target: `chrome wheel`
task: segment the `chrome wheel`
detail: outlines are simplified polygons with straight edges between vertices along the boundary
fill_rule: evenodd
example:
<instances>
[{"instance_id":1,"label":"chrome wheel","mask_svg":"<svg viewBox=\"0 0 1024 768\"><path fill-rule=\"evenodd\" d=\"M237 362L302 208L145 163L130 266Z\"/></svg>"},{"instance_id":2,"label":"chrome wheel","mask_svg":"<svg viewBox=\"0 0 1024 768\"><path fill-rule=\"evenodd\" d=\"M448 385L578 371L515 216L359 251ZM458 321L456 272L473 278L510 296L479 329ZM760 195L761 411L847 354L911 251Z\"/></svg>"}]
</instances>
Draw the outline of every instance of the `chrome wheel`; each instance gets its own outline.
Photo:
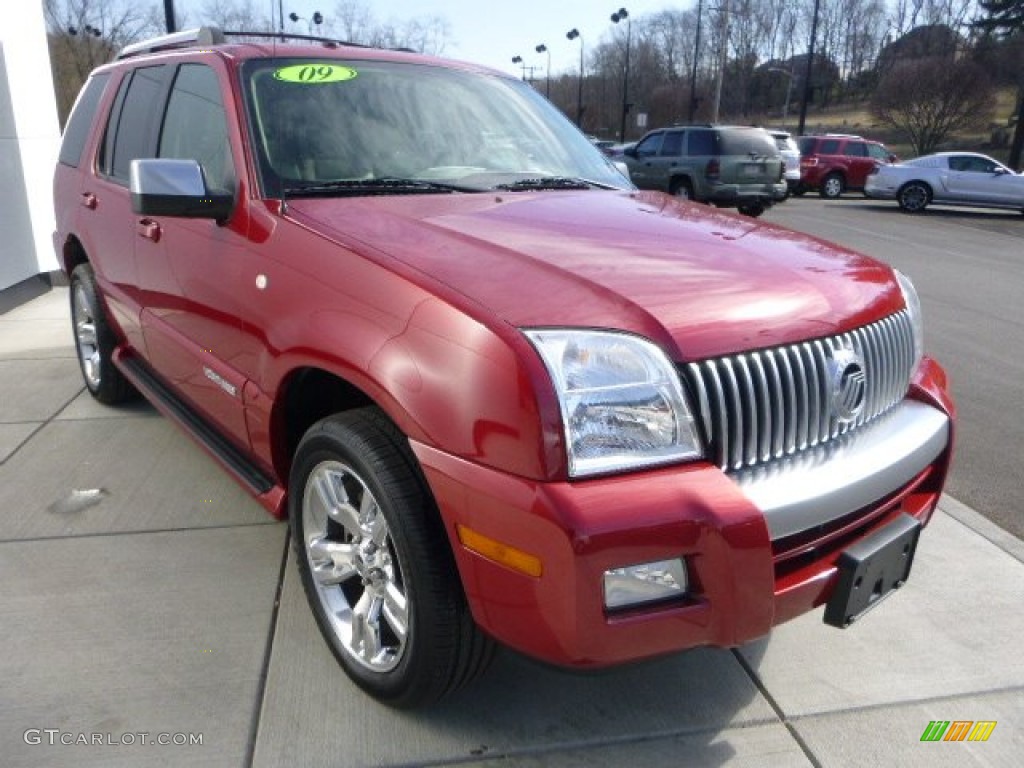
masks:
<instances>
[{"instance_id":1,"label":"chrome wheel","mask_svg":"<svg viewBox=\"0 0 1024 768\"><path fill-rule=\"evenodd\" d=\"M317 465L310 474L303 494L302 509L305 552L320 604L345 654L368 670L379 673L391 671L399 664L406 649L409 631L408 601L400 567L395 555L387 522L377 501L365 482L349 466L337 461L326 461Z\"/></svg>"},{"instance_id":2,"label":"chrome wheel","mask_svg":"<svg viewBox=\"0 0 1024 768\"><path fill-rule=\"evenodd\" d=\"M821 196L826 198L833 199L840 197L843 191L844 186L842 177L836 174L831 174L823 181L821 189Z\"/></svg>"},{"instance_id":3,"label":"chrome wheel","mask_svg":"<svg viewBox=\"0 0 1024 768\"><path fill-rule=\"evenodd\" d=\"M483 673L493 657L494 643L476 627L460 583L448 535L406 436L377 408L367 407L327 416L309 427L297 446L289 478L289 514L303 587L320 631L346 674L369 694L393 707L414 707L435 701Z\"/></svg>"},{"instance_id":4,"label":"chrome wheel","mask_svg":"<svg viewBox=\"0 0 1024 768\"><path fill-rule=\"evenodd\" d=\"M673 187L672 192L673 196L685 200L693 200L693 193L689 183L685 181L681 181L676 183Z\"/></svg>"},{"instance_id":5,"label":"chrome wheel","mask_svg":"<svg viewBox=\"0 0 1024 768\"><path fill-rule=\"evenodd\" d=\"M96 325L96 320L93 314L89 300L83 285L79 282L73 287L72 302L72 310L77 349L82 372L87 384L91 390L98 390L102 382L101 375L101 354L98 343Z\"/></svg>"}]
</instances>

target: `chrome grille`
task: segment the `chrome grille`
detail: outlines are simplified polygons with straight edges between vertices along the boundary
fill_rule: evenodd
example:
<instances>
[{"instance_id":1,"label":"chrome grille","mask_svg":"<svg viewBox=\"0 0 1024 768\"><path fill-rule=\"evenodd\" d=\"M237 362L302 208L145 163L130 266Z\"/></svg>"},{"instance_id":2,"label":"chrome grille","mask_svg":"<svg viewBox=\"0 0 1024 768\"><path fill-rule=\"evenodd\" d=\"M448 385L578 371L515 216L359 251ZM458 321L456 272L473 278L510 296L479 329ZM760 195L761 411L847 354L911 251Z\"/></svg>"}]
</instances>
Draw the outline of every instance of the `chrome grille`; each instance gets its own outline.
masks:
<instances>
[{"instance_id":1,"label":"chrome grille","mask_svg":"<svg viewBox=\"0 0 1024 768\"><path fill-rule=\"evenodd\" d=\"M692 389L709 448L709 458L726 471L754 466L825 443L876 418L899 402L906 394L914 358L913 332L908 314L904 310L880 321L836 336L688 364L680 369ZM861 410L852 420L844 422L834 414L829 367L833 353L844 348L859 355L868 382Z\"/></svg>"}]
</instances>

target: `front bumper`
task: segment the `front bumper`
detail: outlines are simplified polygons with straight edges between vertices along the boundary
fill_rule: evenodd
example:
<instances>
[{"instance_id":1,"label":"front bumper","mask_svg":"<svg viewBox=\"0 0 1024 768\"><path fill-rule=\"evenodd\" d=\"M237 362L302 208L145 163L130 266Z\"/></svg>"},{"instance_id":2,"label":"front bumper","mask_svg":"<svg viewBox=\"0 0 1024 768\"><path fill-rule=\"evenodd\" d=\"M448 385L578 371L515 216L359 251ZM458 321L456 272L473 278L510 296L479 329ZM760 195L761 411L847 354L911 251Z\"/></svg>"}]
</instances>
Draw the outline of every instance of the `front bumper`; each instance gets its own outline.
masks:
<instances>
[{"instance_id":1,"label":"front bumper","mask_svg":"<svg viewBox=\"0 0 1024 768\"><path fill-rule=\"evenodd\" d=\"M842 444L773 468L763 477L736 477L703 463L566 483L542 483L501 473L418 444L413 445L440 508L471 609L478 624L501 642L546 662L575 667L606 666L704 645L731 647L766 634L774 626L827 601L837 581L837 560L844 549L905 512L926 524L941 495L952 445L952 407L944 393L944 375L935 363L926 361L913 395L895 414L844 438ZM601 583L605 570L682 556L686 562L692 589L683 600L617 612L605 611ZM544 568L539 578L519 573L464 548L455 532L459 524L538 558ZM896 467L887 474L884 457Z\"/></svg>"}]
</instances>

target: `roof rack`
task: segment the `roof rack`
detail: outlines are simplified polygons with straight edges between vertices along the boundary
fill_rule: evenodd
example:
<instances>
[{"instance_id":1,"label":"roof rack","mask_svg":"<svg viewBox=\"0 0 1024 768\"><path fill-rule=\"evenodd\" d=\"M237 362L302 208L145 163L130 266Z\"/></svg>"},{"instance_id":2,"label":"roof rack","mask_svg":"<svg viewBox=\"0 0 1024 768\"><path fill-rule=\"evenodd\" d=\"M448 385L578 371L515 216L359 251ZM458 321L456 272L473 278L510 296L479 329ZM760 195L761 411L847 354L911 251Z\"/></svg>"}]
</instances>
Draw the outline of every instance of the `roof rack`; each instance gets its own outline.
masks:
<instances>
[{"instance_id":1,"label":"roof rack","mask_svg":"<svg viewBox=\"0 0 1024 768\"><path fill-rule=\"evenodd\" d=\"M118 60L141 54L193 45L208 46L225 43L225 35L220 29L213 27L200 27L156 37L126 46L118 53Z\"/></svg>"},{"instance_id":2,"label":"roof rack","mask_svg":"<svg viewBox=\"0 0 1024 768\"><path fill-rule=\"evenodd\" d=\"M342 45L347 47L368 48L373 46L316 36L282 32L227 31L214 27L201 27L156 37L126 46L117 55L118 60L141 54L194 46L211 46L225 43L228 37L250 38L281 41L292 40L321 43L330 47ZM394 47L394 51L414 53L412 49Z\"/></svg>"}]
</instances>

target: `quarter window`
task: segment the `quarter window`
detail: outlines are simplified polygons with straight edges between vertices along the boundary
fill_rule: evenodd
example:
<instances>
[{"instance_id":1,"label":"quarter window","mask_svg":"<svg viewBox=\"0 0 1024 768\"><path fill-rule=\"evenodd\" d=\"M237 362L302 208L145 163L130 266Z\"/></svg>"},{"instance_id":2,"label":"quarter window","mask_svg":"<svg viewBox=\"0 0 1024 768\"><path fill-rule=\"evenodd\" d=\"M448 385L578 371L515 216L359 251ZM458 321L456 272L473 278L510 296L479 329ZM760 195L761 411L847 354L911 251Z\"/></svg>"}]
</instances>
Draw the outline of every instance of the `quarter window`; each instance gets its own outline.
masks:
<instances>
[{"instance_id":1,"label":"quarter window","mask_svg":"<svg viewBox=\"0 0 1024 768\"><path fill-rule=\"evenodd\" d=\"M79 165L83 149L88 137L100 100L109 77L106 72L90 78L77 100L65 129L59 157L61 163L74 167Z\"/></svg>"}]
</instances>

